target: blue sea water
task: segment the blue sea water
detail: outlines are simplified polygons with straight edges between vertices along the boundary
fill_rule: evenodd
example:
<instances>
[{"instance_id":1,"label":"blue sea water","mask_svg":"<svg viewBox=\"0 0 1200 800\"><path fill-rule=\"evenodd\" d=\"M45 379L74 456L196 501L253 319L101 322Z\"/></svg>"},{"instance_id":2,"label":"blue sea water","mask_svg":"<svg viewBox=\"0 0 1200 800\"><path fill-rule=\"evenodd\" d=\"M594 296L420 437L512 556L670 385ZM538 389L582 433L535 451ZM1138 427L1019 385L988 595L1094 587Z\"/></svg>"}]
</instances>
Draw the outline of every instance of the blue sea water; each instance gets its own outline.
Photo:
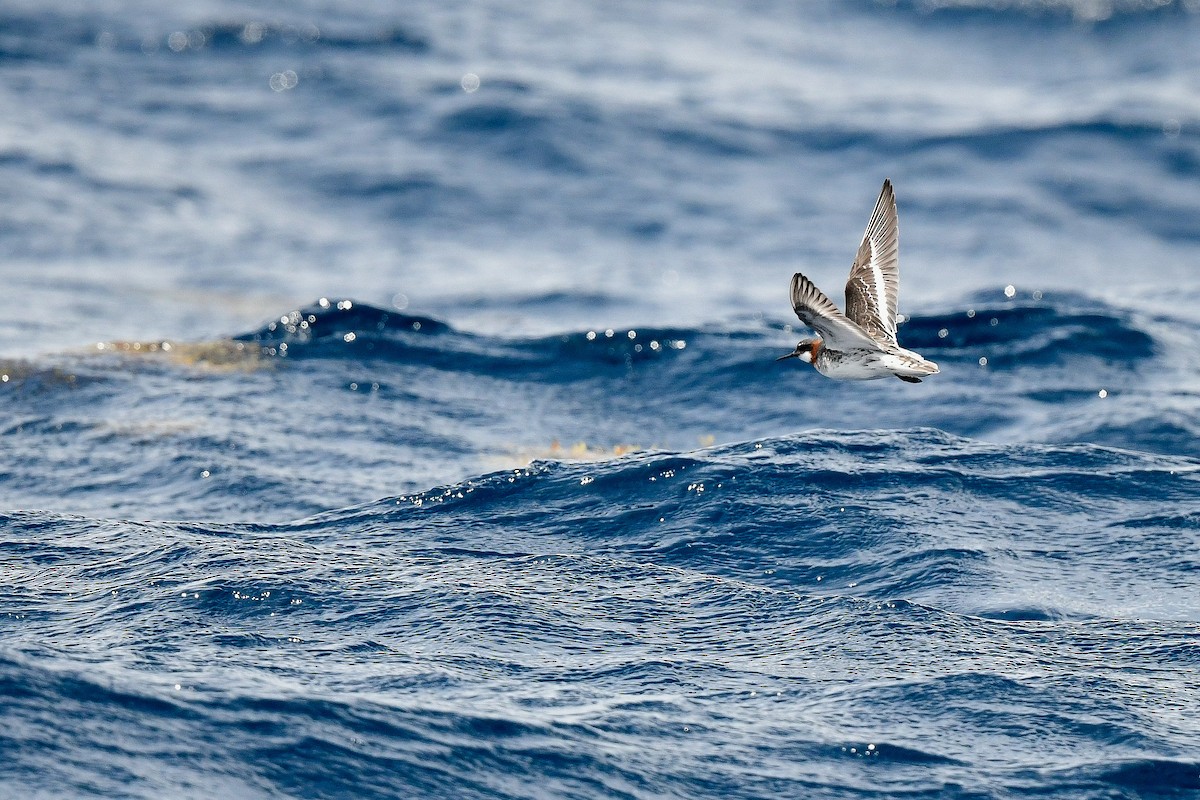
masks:
<instances>
[{"instance_id":1,"label":"blue sea water","mask_svg":"<svg viewBox=\"0 0 1200 800\"><path fill-rule=\"evenodd\" d=\"M1190 0L991 0L441 3L200 1L174 10L154 2L13 1L0 8L0 649L0 797L1156 798L1200 796L1200 61L1200 6ZM801 269L836 299L883 177L895 182L901 223L901 342L942 366L922 384L833 382L782 356L804 333L787 304L790 274Z\"/></svg>"}]
</instances>

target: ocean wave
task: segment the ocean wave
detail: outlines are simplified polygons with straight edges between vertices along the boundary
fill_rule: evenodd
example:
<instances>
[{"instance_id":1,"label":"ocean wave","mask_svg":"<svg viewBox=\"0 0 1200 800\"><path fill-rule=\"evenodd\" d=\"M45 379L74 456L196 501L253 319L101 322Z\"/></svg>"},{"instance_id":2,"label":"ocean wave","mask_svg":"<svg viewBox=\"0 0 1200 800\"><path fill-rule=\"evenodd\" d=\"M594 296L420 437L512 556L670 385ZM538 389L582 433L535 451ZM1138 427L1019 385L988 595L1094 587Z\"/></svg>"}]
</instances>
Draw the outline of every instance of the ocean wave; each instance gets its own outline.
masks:
<instances>
[{"instance_id":1,"label":"ocean wave","mask_svg":"<svg viewBox=\"0 0 1200 800\"><path fill-rule=\"evenodd\" d=\"M679 452L699 444L742 441L808 429L911 430L920 425L1007 446L1019 442L1088 442L1136 451L1192 455L1200 423L1188 412L1198 399L1171 364L1184 322L1138 316L1081 296L1051 294L1004 299L968 298L947 311L915 315L900 327L900 342L939 363L943 372L918 387L829 381L809 369L775 362L802 334L781 319L736 318L708 325L596 328L533 336L468 331L441 318L333 299L288 312L235 339L206 342L116 342L4 366L0 392L9 404L11 418L3 430L10 455L3 472L25 505L92 512L120 485L120 499L106 506L152 514L181 502L202 518L246 518L266 512L300 515L375 498L384 492L423 489L503 466L521 467L538 458L589 459L652 449ZM965 558L946 566L930 555L912 566L912 581L937 581L941 570L964 568ZM854 485L835 465L805 476L816 491ZM57 480L43 480L48 458ZM529 303L559 302L536 295Z\"/></svg>"},{"instance_id":2,"label":"ocean wave","mask_svg":"<svg viewBox=\"0 0 1200 800\"><path fill-rule=\"evenodd\" d=\"M0 779L25 783L44 772L56 794L113 792L152 762L168 786L205 786L198 776L216 769L231 792L321 794L423 792L438 796L518 796L534 777L559 794L656 796L680 788L752 796L799 784L846 793L846 765L885 764L892 787L960 796L1022 786L1028 770L1039 770L1041 792L1144 788L1159 765L1173 787L1191 788L1190 763L1169 756L1195 739L1187 708L1197 660L1192 562L1178 559L1178 515L1195 513L1200 461L1144 455L1091 446L998 445L921 430L800 433L685 452L654 452L590 463L546 461L284 523L133 522L30 511L0 515L9 553L0 682L9 701L0 749L18 755L0 768ZM1070 769L1044 771L1048 748L1069 758ZM1003 748L1004 765L981 755ZM1107 524L1130 521L1116 538Z\"/></svg>"},{"instance_id":3,"label":"ocean wave","mask_svg":"<svg viewBox=\"0 0 1200 800\"><path fill-rule=\"evenodd\" d=\"M1155 355L1155 341L1151 334L1136 325L1129 313L1109 308L1080 296L1062 295L1046 300L1039 291L1036 297L1017 298L1000 304L980 298L978 305L972 301L967 309L950 314L919 316L910 319L900 330L908 348L932 352L982 354L993 369L1008 369L1026 365L1037 366L1095 358L1110 363L1138 363Z\"/></svg>"},{"instance_id":4,"label":"ocean wave","mask_svg":"<svg viewBox=\"0 0 1200 800\"><path fill-rule=\"evenodd\" d=\"M914 598L982 616L1013 619L1088 617L1110 614L1122 603L1142 606L1133 587L1151 581L1161 588L1174 582L1129 568L1112 548L1112 537L1081 531L1072 548L1104 550L1123 564L1108 576L1081 573L1072 577L1077 594L1059 593L1037 613L1024 609L1000 610L1011 595L1003 583L1027 568L1031 577L1064 546L1054 531L1094 523L1105 531L1122 519L1131 522L1129 537L1151 547L1159 532L1151 515L1165 504L1193 505L1200 461L1136 454L1087 445L1041 446L989 446L936 431L903 432L812 433L713 448L691 454L649 453L598 463L536 462L524 469L498 473L440 489L400 497L354 512L387 518L387 527L411 529L432 550L456 549L534 555L549 542L598 555L651 559L662 567L704 571L724 578L775 586L889 599ZM988 535L989 521L1019 498L1027 505L1029 524L1011 523L1001 540ZM1102 608L1089 599L1104 584L1109 605ZM460 516L493 521L482 530ZM1014 564L1015 552L1023 554L1024 566Z\"/></svg>"},{"instance_id":5,"label":"ocean wave","mask_svg":"<svg viewBox=\"0 0 1200 800\"><path fill-rule=\"evenodd\" d=\"M670 364L690 346L704 352L715 371L748 357L759 361L778 348L779 332L793 327L782 323L726 324L703 328L670 328L658 327L593 330L533 338L486 337L455 329L448 323L434 318L388 310L355 301L323 299L313 305L287 313L259 330L237 336L237 341L256 344L270 356L334 358L376 358L433 363L452 369L517 370L523 367L545 371L558 364L567 372L581 362L632 365L646 363ZM1037 299L1019 298L1000 304L984 301L957 312L911 316L900 326L900 337L906 347L928 353L935 358L971 361L983 356L995 370L1097 360L1117 364L1135 364L1154 357L1156 350L1154 336L1136 325L1130 315L1078 296L1060 295L1053 299L1038 294ZM687 360L688 370L697 367L696 359Z\"/></svg>"}]
</instances>

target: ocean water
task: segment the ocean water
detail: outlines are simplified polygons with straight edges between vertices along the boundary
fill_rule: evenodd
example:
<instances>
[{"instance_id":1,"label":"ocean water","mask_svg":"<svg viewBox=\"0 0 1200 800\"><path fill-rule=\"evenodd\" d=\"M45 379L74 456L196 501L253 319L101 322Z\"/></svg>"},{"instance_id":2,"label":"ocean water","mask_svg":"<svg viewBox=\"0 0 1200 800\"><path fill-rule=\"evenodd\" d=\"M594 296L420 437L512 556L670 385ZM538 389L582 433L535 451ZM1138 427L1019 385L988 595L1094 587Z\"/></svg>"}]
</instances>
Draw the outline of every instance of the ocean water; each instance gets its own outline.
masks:
<instances>
[{"instance_id":1,"label":"ocean water","mask_svg":"<svg viewBox=\"0 0 1200 800\"><path fill-rule=\"evenodd\" d=\"M1200 796L1200 118L1200 6L1189 0L943 0L883 2L320 2L75 3L16 0L0 9L0 645L0 797L889 798L1175 798ZM782 356L804 335L787 302L789 276L801 269L836 300L883 178L895 182L901 223L901 343L942 366L926 382L835 383Z\"/></svg>"}]
</instances>

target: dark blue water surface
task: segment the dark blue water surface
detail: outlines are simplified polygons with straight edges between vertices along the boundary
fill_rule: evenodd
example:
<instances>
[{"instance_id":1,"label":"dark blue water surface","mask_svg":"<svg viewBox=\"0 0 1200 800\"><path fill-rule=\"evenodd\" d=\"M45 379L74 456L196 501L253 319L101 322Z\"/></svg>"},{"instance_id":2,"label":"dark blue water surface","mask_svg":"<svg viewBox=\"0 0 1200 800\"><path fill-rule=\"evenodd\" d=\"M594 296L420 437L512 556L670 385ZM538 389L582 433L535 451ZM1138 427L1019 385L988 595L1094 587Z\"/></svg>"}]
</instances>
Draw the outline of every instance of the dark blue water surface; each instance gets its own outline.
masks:
<instances>
[{"instance_id":1,"label":"dark blue water surface","mask_svg":"<svg viewBox=\"0 0 1200 800\"><path fill-rule=\"evenodd\" d=\"M251 3L35 2L0 8L0 797L870 798L1175 798L1200 796L1200 84L1200 6L1190 1L681 2ZM796 361L775 363L805 333L787 305L790 274L802 269L836 299L883 177L896 183L902 234L901 342L942 366L924 384L831 382Z\"/></svg>"}]
</instances>

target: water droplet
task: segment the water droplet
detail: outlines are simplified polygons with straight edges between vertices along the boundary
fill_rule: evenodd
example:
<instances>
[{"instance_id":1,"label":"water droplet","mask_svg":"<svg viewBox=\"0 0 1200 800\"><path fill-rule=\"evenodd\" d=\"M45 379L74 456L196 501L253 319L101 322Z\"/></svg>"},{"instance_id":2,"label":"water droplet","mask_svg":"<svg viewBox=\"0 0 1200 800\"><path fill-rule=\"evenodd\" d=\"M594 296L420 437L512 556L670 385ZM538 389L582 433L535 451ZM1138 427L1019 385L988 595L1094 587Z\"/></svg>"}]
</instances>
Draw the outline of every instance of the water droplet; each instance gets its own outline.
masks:
<instances>
[{"instance_id":1,"label":"water droplet","mask_svg":"<svg viewBox=\"0 0 1200 800\"><path fill-rule=\"evenodd\" d=\"M982 366L987 366L989 360L985 357L980 357L978 361L979 365Z\"/></svg>"},{"instance_id":2,"label":"water droplet","mask_svg":"<svg viewBox=\"0 0 1200 800\"><path fill-rule=\"evenodd\" d=\"M1098 392L1098 397L1102 399L1107 398L1108 394L1107 389L1100 389Z\"/></svg>"},{"instance_id":3,"label":"water droplet","mask_svg":"<svg viewBox=\"0 0 1200 800\"><path fill-rule=\"evenodd\" d=\"M474 73L467 73L462 76L460 83L462 89L467 93L472 93L480 89L481 81L478 75Z\"/></svg>"},{"instance_id":4,"label":"water droplet","mask_svg":"<svg viewBox=\"0 0 1200 800\"><path fill-rule=\"evenodd\" d=\"M409 304L409 299L404 293L396 293L392 298L392 306L399 310L404 310L408 308Z\"/></svg>"},{"instance_id":5,"label":"water droplet","mask_svg":"<svg viewBox=\"0 0 1200 800\"><path fill-rule=\"evenodd\" d=\"M948 336L948 329L944 328L940 328L937 334L938 337L943 339Z\"/></svg>"},{"instance_id":6,"label":"water droplet","mask_svg":"<svg viewBox=\"0 0 1200 800\"><path fill-rule=\"evenodd\" d=\"M1015 288L1011 283L1004 288L1004 293L1007 298L1011 298L1015 296L1016 292Z\"/></svg>"},{"instance_id":7,"label":"water droplet","mask_svg":"<svg viewBox=\"0 0 1200 800\"><path fill-rule=\"evenodd\" d=\"M1163 134L1168 138L1175 138L1180 135L1182 128L1180 121L1172 118L1164 121L1163 126Z\"/></svg>"}]
</instances>

